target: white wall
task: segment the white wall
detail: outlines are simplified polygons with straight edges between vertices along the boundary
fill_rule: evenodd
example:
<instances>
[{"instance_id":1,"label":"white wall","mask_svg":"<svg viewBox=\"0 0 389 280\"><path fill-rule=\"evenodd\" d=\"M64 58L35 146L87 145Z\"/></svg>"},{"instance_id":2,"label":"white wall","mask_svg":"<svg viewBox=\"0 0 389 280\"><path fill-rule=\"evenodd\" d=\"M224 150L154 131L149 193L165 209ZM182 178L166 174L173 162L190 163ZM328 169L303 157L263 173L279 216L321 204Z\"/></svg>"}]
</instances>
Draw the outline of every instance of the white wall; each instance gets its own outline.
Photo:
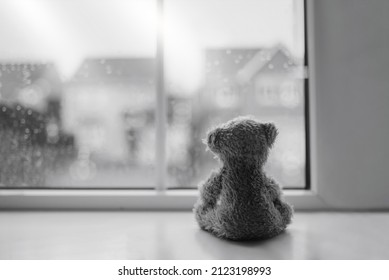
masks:
<instances>
[{"instance_id":1,"label":"white wall","mask_svg":"<svg viewBox=\"0 0 389 280\"><path fill-rule=\"evenodd\" d=\"M313 91L315 103L314 120L316 119L316 141L312 144L316 148L314 178L317 184L319 194L329 206L353 208L389 208L389 15L389 0L317 0L309 1L313 6L312 18L314 39L313 60L315 77Z\"/></svg>"}]
</instances>

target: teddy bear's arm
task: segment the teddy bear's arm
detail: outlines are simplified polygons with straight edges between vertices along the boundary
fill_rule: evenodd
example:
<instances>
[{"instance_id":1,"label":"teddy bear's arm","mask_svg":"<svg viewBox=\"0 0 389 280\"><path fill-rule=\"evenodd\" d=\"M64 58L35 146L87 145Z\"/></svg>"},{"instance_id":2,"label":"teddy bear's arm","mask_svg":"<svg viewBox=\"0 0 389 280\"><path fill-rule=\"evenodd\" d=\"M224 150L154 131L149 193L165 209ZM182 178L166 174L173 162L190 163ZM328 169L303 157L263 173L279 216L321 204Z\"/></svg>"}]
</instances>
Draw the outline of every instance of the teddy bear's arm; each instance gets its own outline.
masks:
<instances>
[{"instance_id":1,"label":"teddy bear's arm","mask_svg":"<svg viewBox=\"0 0 389 280\"><path fill-rule=\"evenodd\" d=\"M270 197L271 201L273 201L281 197L282 193L281 194L281 190L278 184L272 179L268 178L268 184L267 184Z\"/></svg>"},{"instance_id":2,"label":"teddy bear's arm","mask_svg":"<svg viewBox=\"0 0 389 280\"><path fill-rule=\"evenodd\" d=\"M204 204L207 206L211 206L215 205L220 194L222 187L220 179L220 175L216 172L213 172L206 182L200 187L200 195Z\"/></svg>"}]
</instances>

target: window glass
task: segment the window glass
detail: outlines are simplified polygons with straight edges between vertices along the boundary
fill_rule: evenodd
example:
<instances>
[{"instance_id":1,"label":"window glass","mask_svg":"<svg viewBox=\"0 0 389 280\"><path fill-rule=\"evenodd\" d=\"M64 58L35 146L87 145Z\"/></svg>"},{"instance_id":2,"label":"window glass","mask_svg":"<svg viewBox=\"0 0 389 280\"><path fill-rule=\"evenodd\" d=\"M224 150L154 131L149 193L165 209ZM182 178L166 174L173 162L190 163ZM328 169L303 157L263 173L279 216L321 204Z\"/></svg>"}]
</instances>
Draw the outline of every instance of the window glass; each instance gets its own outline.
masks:
<instances>
[{"instance_id":1,"label":"window glass","mask_svg":"<svg viewBox=\"0 0 389 280\"><path fill-rule=\"evenodd\" d=\"M155 187L155 92L156 2L152 0L2 0L0 4L0 156L0 186L13 187L39 186L60 187Z\"/></svg>"},{"instance_id":2,"label":"window glass","mask_svg":"<svg viewBox=\"0 0 389 280\"><path fill-rule=\"evenodd\" d=\"M206 132L215 125L241 115L252 115L264 122L274 122L279 130L279 136L273 149L266 168L284 187L305 187L305 153L304 84L304 13L303 0L165 0L165 42L165 64L166 92L168 100L168 123L167 144L168 166L168 186L173 187L194 187L216 167L218 163L200 140L206 136Z\"/></svg>"},{"instance_id":3,"label":"window glass","mask_svg":"<svg viewBox=\"0 0 389 280\"><path fill-rule=\"evenodd\" d=\"M306 154L304 110L305 106L304 91L304 0L163 0L162 21L157 20L157 0L2 0L0 4L0 107L0 187L83 187L87 188L114 187L155 187L156 181L169 187L195 187L219 164L201 142L208 130L215 125L240 115L253 115L263 122L272 121L279 128L279 136L266 168L285 187L305 187ZM165 134L156 135L156 111L161 112L161 100L157 101L157 91L166 98L166 151L159 150L158 139ZM157 25L161 22L163 27L163 71L158 73L156 52ZM156 86L158 74L164 77L165 89ZM166 161L166 176L162 176L154 170L162 170ZM158 159L156 154L167 157Z\"/></svg>"}]
</instances>

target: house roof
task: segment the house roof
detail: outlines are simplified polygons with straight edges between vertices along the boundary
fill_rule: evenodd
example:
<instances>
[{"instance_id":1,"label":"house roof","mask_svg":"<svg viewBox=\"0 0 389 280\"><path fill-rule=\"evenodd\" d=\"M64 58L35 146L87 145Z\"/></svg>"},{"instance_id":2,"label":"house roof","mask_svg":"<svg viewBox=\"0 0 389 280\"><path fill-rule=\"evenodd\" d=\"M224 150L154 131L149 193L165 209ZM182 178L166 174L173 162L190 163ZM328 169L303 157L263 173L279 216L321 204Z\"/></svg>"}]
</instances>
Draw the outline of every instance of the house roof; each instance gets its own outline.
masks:
<instances>
[{"instance_id":1,"label":"house roof","mask_svg":"<svg viewBox=\"0 0 389 280\"><path fill-rule=\"evenodd\" d=\"M254 77L261 73L268 72L281 73L285 73L298 66L296 59L292 57L288 50L281 45L268 49L251 48L245 49L214 49L206 50L206 68L207 74L213 78L232 79L242 84L250 82Z\"/></svg>"},{"instance_id":2,"label":"house roof","mask_svg":"<svg viewBox=\"0 0 389 280\"><path fill-rule=\"evenodd\" d=\"M48 83L51 91L55 91L59 89L60 83L60 78L57 69L53 63L0 63L0 100L12 101L18 96L14 95L18 93L20 89L28 87L44 79L44 83Z\"/></svg>"},{"instance_id":3,"label":"house roof","mask_svg":"<svg viewBox=\"0 0 389 280\"><path fill-rule=\"evenodd\" d=\"M153 82L155 79L155 65L156 63L154 58L90 58L85 60L77 71L72 80L73 81L96 81L94 80L103 81L119 80L132 81L146 81Z\"/></svg>"},{"instance_id":4,"label":"house roof","mask_svg":"<svg viewBox=\"0 0 389 280\"><path fill-rule=\"evenodd\" d=\"M207 74L212 75L234 75L261 50L259 49L248 49L238 48L234 49L228 48L228 49L225 48L221 49L207 49L205 52L206 70Z\"/></svg>"}]
</instances>

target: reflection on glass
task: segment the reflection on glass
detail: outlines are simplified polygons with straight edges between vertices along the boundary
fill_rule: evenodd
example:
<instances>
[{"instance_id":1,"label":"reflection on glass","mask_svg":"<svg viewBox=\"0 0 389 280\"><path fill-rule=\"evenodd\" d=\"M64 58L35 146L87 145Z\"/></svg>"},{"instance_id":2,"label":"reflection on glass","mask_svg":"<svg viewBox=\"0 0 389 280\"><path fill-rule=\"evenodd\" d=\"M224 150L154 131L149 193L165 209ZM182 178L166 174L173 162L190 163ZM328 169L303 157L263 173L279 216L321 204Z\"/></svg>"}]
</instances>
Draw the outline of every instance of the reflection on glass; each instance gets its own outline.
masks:
<instances>
[{"instance_id":1,"label":"reflection on glass","mask_svg":"<svg viewBox=\"0 0 389 280\"><path fill-rule=\"evenodd\" d=\"M155 46L156 2L151 0L102 0L98 1L84 0L5 0L0 3L0 91L0 186L15 187L37 186L66 187L76 186L87 187L154 187L155 135Z\"/></svg>"},{"instance_id":2,"label":"reflection on glass","mask_svg":"<svg viewBox=\"0 0 389 280\"><path fill-rule=\"evenodd\" d=\"M253 115L263 122L270 121L275 123L280 133L266 168L282 185L291 187L305 187L305 179L304 76L303 65L304 49L303 0L242 0L165 0L165 66L168 101L168 130L167 137L168 171L168 185L172 187L194 187L210 173L218 164L207 151L201 141L212 126L240 115Z\"/></svg>"}]
</instances>

